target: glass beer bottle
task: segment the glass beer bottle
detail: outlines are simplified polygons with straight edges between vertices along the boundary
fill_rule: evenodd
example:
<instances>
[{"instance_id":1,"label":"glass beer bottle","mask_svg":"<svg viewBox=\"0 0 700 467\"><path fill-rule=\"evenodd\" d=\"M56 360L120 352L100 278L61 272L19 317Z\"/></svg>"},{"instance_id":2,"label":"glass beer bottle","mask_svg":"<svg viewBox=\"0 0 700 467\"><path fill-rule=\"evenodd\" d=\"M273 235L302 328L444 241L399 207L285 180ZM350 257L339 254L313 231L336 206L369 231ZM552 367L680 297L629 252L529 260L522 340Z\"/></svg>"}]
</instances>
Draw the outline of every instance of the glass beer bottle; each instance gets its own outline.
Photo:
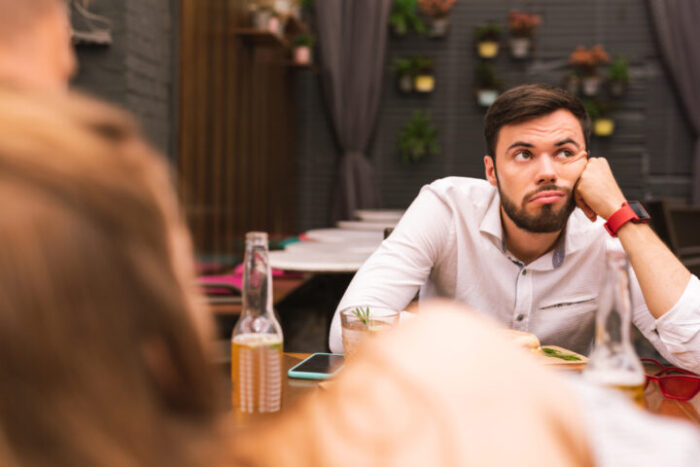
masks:
<instances>
[{"instance_id":1,"label":"glass beer bottle","mask_svg":"<svg viewBox=\"0 0 700 467\"><path fill-rule=\"evenodd\" d=\"M275 316L272 305L272 277L268 259L268 235L263 232L249 232L246 236L246 246L244 262L243 293L243 306L241 315L232 333L231 359L232 401L234 411L245 414L277 412L280 408L282 397L282 359L283 335L281 327Z\"/></svg>"},{"instance_id":2,"label":"glass beer bottle","mask_svg":"<svg viewBox=\"0 0 700 467\"><path fill-rule=\"evenodd\" d=\"M583 374L586 380L621 391L639 406L644 407L644 390L645 374L641 363L631 343L630 328L632 309L628 263L625 254L620 251L612 251L607 254L607 268L601 293L596 318L595 345Z\"/></svg>"}]
</instances>

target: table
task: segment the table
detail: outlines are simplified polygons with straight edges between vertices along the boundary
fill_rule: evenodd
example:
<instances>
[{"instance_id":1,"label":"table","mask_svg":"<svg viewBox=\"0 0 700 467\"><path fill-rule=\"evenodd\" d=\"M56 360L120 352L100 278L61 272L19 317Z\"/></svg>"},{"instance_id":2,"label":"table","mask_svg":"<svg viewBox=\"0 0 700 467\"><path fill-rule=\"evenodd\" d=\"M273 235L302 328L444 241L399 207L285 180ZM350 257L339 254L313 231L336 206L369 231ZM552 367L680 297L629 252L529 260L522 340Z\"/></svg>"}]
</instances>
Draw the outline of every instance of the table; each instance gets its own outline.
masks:
<instances>
[{"instance_id":1,"label":"table","mask_svg":"<svg viewBox=\"0 0 700 467\"><path fill-rule=\"evenodd\" d=\"M700 427L700 392L691 401L683 402L667 399L662 395L656 384L649 384L645 392L645 402L649 411L656 414L682 419ZM306 394L319 389L319 382L315 381L289 378L285 375L289 369L310 355L306 353L284 353L283 358L284 383L283 393L282 410L287 410Z\"/></svg>"}]
</instances>

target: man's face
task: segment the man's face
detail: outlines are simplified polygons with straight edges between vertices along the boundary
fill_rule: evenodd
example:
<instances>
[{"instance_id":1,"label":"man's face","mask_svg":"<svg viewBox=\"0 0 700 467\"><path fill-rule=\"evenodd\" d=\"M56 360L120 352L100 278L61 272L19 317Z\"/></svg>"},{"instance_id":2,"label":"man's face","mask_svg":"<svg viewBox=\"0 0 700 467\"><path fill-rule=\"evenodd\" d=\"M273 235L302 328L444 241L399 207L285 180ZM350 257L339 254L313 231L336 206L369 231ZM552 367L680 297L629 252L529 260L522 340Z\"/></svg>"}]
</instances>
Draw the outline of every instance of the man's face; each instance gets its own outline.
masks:
<instances>
[{"instance_id":1,"label":"man's face","mask_svg":"<svg viewBox=\"0 0 700 467\"><path fill-rule=\"evenodd\" d=\"M498 188L504 213L521 229L535 233L557 232L563 228L575 206L573 195L574 187L586 164L585 141L581 125L577 118L569 111L561 109L550 114L521 123L503 126L498 133L494 157L485 156L486 176L490 183Z\"/></svg>"}]
</instances>

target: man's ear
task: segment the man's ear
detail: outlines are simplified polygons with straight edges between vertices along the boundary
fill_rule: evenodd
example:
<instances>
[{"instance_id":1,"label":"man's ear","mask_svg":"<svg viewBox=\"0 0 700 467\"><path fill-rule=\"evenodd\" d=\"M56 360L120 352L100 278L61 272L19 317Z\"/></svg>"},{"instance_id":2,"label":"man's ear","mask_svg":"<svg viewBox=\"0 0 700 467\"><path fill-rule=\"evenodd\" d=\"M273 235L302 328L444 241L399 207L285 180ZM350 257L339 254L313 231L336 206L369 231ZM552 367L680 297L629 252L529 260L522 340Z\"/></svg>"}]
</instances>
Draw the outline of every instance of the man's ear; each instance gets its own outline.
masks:
<instances>
[{"instance_id":1,"label":"man's ear","mask_svg":"<svg viewBox=\"0 0 700 467\"><path fill-rule=\"evenodd\" d=\"M486 178L492 186L497 186L497 181L495 165L493 158L489 155L485 155L484 158L485 172Z\"/></svg>"}]
</instances>

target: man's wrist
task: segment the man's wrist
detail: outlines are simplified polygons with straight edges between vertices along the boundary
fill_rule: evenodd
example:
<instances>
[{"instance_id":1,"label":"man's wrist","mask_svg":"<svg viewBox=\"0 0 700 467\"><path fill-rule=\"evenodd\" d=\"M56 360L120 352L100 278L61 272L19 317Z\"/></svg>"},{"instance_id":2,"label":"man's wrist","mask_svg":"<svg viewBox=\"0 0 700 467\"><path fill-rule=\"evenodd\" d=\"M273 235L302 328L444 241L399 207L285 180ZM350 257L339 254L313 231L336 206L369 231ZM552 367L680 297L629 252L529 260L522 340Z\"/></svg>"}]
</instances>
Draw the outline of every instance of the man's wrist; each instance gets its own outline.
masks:
<instances>
[{"instance_id":1,"label":"man's wrist","mask_svg":"<svg viewBox=\"0 0 700 467\"><path fill-rule=\"evenodd\" d=\"M616 212L623 207L623 205L628 201L623 197L611 202L607 205L604 212L599 213L600 217L601 217L607 220Z\"/></svg>"}]
</instances>

